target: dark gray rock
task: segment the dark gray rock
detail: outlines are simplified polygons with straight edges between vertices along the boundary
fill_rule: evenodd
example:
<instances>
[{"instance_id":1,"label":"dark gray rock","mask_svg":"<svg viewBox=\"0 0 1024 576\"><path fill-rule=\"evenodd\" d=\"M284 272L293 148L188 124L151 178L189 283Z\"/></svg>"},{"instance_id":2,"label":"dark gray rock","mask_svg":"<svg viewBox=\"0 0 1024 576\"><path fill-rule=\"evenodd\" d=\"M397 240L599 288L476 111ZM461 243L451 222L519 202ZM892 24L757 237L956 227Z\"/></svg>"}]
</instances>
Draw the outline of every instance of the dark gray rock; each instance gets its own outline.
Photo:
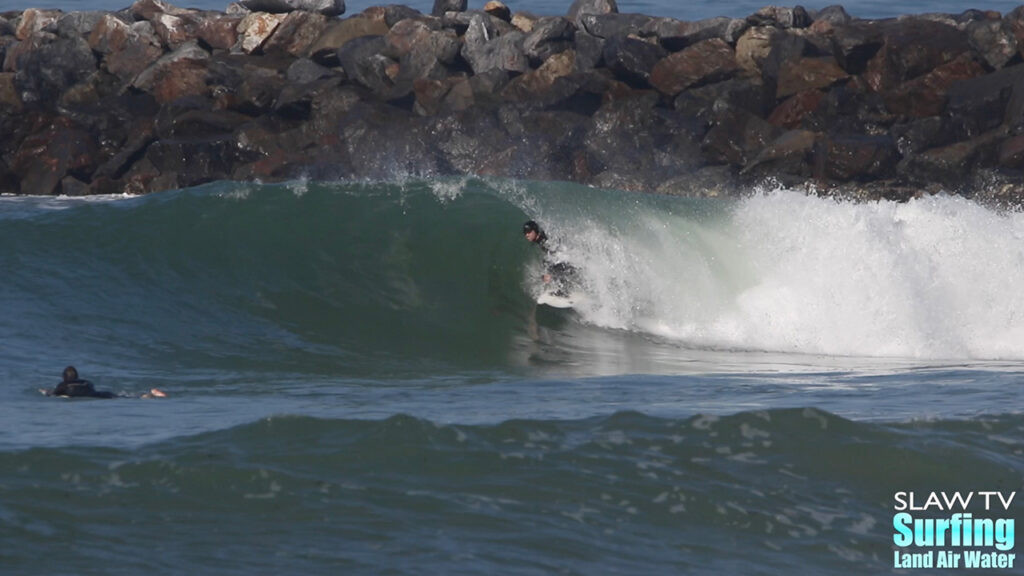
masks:
<instances>
[{"instance_id":1,"label":"dark gray rock","mask_svg":"<svg viewBox=\"0 0 1024 576\"><path fill-rule=\"evenodd\" d=\"M575 28L565 17L545 17L536 21L531 32L525 38L523 44L524 53L534 62L538 64L548 59L551 55L562 52L573 47L572 39L575 33Z\"/></svg>"},{"instance_id":2,"label":"dark gray rock","mask_svg":"<svg viewBox=\"0 0 1024 576\"><path fill-rule=\"evenodd\" d=\"M605 43L604 39L593 36L583 31L576 31L574 38L574 42L576 53L576 70L581 71L586 71L591 70L603 64L603 56Z\"/></svg>"},{"instance_id":3,"label":"dark gray rock","mask_svg":"<svg viewBox=\"0 0 1024 576\"><path fill-rule=\"evenodd\" d=\"M15 84L23 102L52 103L69 88L85 80L97 70L97 62L88 44L81 36L70 38L60 38L45 44L18 57Z\"/></svg>"},{"instance_id":4,"label":"dark gray rock","mask_svg":"<svg viewBox=\"0 0 1024 576\"><path fill-rule=\"evenodd\" d=\"M833 5L824 8L816 12L811 14L812 18L814 22L826 22L834 26L842 26L850 23L853 19L846 11L844 7L840 5Z\"/></svg>"},{"instance_id":5,"label":"dark gray rock","mask_svg":"<svg viewBox=\"0 0 1024 576\"><path fill-rule=\"evenodd\" d=\"M650 87L651 72L659 61L669 53L659 45L629 37L613 37L606 40L603 52L604 62L620 79L636 87Z\"/></svg>"},{"instance_id":6,"label":"dark gray rock","mask_svg":"<svg viewBox=\"0 0 1024 576\"><path fill-rule=\"evenodd\" d=\"M294 61L288 68L286 74L286 79L291 83L302 84L306 84L322 78L327 78L337 75L334 71L326 67L320 65L307 58L301 58Z\"/></svg>"},{"instance_id":7,"label":"dark gray rock","mask_svg":"<svg viewBox=\"0 0 1024 576\"><path fill-rule=\"evenodd\" d=\"M617 4L615 0L574 0L569 9L567 15L568 19L575 24L578 28L582 28L581 18L586 15L595 15L615 13L619 12Z\"/></svg>"},{"instance_id":8,"label":"dark gray rock","mask_svg":"<svg viewBox=\"0 0 1024 576\"><path fill-rule=\"evenodd\" d=\"M654 18L640 28L639 33L644 36L655 36L665 48L671 51L677 51L696 43L713 38L719 38L734 43L737 38L726 37L735 33L733 19L721 17L692 22L681 21L669 18Z\"/></svg>"},{"instance_id":9,"label":"dark gray rock","mask_svg":"<svg viewBox=\"0 0 1024 576\"><path fill-rule=\"evenodd\" d=\"M238 3L253 12L286 13L296 11L303 11L316 13L331 17L343 14L346 8L344 0L242 0Z\"/></svg>"},{"instance_id":10,"label":"dark gray rock","mask_svg":"<svg viewBox=\"0 0 1024 576\"><path fill-rule=\"evenodd\" d=\"M812 21L807 11L801 6L790 7L768 6L761 9L749 18L751 25L760 26L773 24L785 29L797 29L806 28L810 25Z\"/></svg>"},{"instance_id":11,"label":"dark gray rock","mask_svg":"<svg viewBox=\"0 0 1024 576\"><path fill-rule=\"evenodd\" d=\"M735 78L726 81L714 83L684 91L675 99L674 104L675 109L685 114L695 116L710 113L713 108L731 107L741 109L762 118L768 114L775 102L774 93L764 89L762 84L743 78Z\"/></svg>"},{"instance_id":12,"label":"dark gray rock","mask_svg":"<svg viewBox=\"0 0 1024 576\"><path fill-rule=\"evenodd\" d=\"M470 65L474 73L478 74L496 68L507 70L511 72L524 72L530 69L529 61L523 50L523 43L526 36L522 32L516 31L494 37L494 31L488 25L488 21L480 15L474 15L464 37L464 43L461 54Z\"/></svg>"},{"instance_id":13,"label":"dark gray rock","mask_svg":"<svg viewBox=\"0 0 1024 576\"><path fill-rule=\"evenodd\" d=\"M589 14L580 17L578 28L592 35L605 39L625 37L631 35L638 35L651 24L653 18L642 14L628 14L610 13L608 14Z\"/></svg>"},{"instance_id":14,"label":"dark gray rock","mask_svg":"<svg viewBox=\"0 0 1024 576\"><path fill-rule=\"evenodd\" d=\"M1007 63L1018 55L1020 47L1009 22L1002 20L989 20L984 20L973 21L966 26L965 30L970 46L983 57L986 63L992 68L997 70L1003 68Z\"/></svg>"},{"instance_id":15,"label":"dark gray rock","mask_svg":"<svg viewBox=\"0 0 1024 576\"><path fill-rule=\"evenodd\" d=\"M445 15L448 12L464 12L467 8L468 0L435 0L431 13L434 16L440 17Z\"/></svg>"},{"instance_id":16,"label":"dark gray rock","mask_svg":"<svg viewBox=\"0 0 1024 576\"><path fill-rule=\"evenodd\" d=\"M722 107L715 109L714 125L707 132L701 144L705 157L710 163L721 164L729 164L733 166L747 166L752 162L759 152L783 133L781 129L746 111L738 108Z\"/></svg>"},{"instance_id":17,"label":"dark gray rock","mask_svg":"<svg viewBox=\"0 0 1024 576\"><path fill-rule=\"evenodd\" d=\"M87 36L103 18L106 12L98 11L84 11L82 12L72 12L61 16L57 21L53 27L53 31L60 36L65 38L80 37Z\"/></svg>"},{"instance_id":18,"label":"dark gray rock","mask_svg":"<svg viewBox=\"0 0 1024 576\"><path fill-rule=\"evenodd\" d=\"M899 156L896 144L890 136L886 135L869 136L857 134L846 134L827 137L825 144L825 175L830 178L846 181L854 180L861 181L873 179L891 174L897 163Z\"/></svg>"},{"instance_id":19,"label":"dark gray rock","mask_svg":"<svg viewBox=\"0 0 1024 576\"><path fill-rule=\"evenodd\" d=\"M907 123L894 126L891 132L900 156L909 157L926 149L942 147L951 144L957 140L957 136L948 119L941 117L936 116L923 118Z\"/></svg>"},{"instance_id":20,"label":"dark gray rock","mask_svg":"<svg viewBox=\"0 0 1024 576\"><path fill-rule=\"evenodd\" d=\"M845 26L837 25L833 36L833 47L832 52L841 66L850 74L862 74L867 67L868 63L877 53L884 43L881 27L873 23L855 23Z\"/></svg>"},{"instance_id":21,"label":"dark gray rock","mask_svg":"<svg viewBox=\"0 0 1024 576\"><path fill-rule=\"evenodd\" d=\"M348 78L370 89L379 95L388 93L393 84L387 73L388 66L396 63L382 54L386 45L384 36L362 36L351 40L338 49L337 56L340 63Z\"/></svg>"},{"instance_id":22,"label":"dark gray rock","mask_svg":"<svg viewBox=\"0 0 1024 576\"><path fill-rule=\"evenodd\" d=\"M990 74L955 83L949 89L948 110L961 126L964 137L976 137L1004 123L1008 126L1020 125L1024 112L1024 66L1018 65L998 70Z\"/></svg>"}]
</instances>

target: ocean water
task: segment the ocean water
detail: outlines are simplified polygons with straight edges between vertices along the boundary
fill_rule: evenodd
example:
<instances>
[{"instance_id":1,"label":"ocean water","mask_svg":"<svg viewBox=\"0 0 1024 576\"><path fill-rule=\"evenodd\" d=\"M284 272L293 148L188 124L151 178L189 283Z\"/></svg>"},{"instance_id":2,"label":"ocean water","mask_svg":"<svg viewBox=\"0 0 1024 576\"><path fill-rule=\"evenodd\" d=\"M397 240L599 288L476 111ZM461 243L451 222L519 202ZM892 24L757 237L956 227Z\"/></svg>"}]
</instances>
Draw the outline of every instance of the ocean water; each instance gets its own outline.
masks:
<instances>
[{"instance_id":1,"label":"ocean water","mask_svg":"<svg viewBox=\"0 0 1024 576\"><path fill-rule=\"evenodd\" d=\"M778 189L754 190L738 199L687 199L592 189L572 184L460 178L364 183L217 184L141 197L49 198L0 196L0 390L0 574L25 574L916 574L929 570L897 570L894 553L1018 552L1012 535L977 546L897 546L894 519L903 492L923 503L932 492L976 494L966 511L992 522L1020 520L1024 470L1024 213L989 209L959 196L857 205ZM540 254L518 234L527 217L544 224L558 252L577 266L587 297L574 311L535 306L542 285ZM112 400L47 398L37 389L53 386L68 363L101 388L127 396ZM1006 506L983 506L983 491L1014 499ZM943 573L1020 574L1019 562L1013 569L954 570ZM914 517L949 518L951 511L932 505ZM154 386L168 393L167 399L135 398Z\"/></svg>"}]
</instances>

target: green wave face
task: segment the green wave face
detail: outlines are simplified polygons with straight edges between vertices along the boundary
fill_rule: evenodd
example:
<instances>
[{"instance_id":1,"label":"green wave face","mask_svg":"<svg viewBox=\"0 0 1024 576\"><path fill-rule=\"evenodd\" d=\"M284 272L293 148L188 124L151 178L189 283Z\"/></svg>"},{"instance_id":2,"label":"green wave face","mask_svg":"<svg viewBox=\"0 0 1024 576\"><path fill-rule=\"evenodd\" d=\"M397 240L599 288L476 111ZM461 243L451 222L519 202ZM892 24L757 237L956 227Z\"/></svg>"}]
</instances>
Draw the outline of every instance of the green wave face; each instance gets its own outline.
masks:
<instances>
[{"instance_id":1,"label":"green wave face","mask_svg":"<svg viewBox=\"0 0 1024 576\"><path fill-rule=\"evenodd\" d=\"M685 199L590 189L573 184L469 180L387 183L216 184L180 192L111 201L5 199L0 205L0 264L9 272L0 294L10 305L0 324L12 360L34 365L42 349L59 365L81 358L108 363L105 368L152 363L213 370L369 375L424 374L546 366L600 374L675 371L644 364L650 357L671 364L682 350L738 350L789 354L922 359L1021 359L1019 318L1024 314L1023 214L1000 214L962 199L938 197L907 203L850 204L779 190L736 199ZM585 300L568 313L535 307L533 299L542 289L541 251L523 240L520 226L528 217L543 224L557 258L576 266Z\"/></svg>"}]
</instances>

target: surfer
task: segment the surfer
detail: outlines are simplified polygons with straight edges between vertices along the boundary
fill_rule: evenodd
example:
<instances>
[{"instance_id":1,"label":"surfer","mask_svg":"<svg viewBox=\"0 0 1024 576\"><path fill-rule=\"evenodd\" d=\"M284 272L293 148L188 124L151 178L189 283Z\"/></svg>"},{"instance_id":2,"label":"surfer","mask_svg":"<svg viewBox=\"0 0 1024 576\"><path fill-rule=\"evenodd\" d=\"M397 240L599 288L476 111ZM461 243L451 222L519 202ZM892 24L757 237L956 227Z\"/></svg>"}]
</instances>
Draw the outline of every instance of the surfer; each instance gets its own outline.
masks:
<instances>
[{"instance_id":1,"label":"surfer","mask_svg":"<svg viewBox=\"0 0 1024 576\"><path fill-rule=\"evenodd\" d=\"M106 399L118 397L117 395L108 391L97 391L94 386L90 381L80 378L75 366L68 366L63 370L62 381L52 390L40 390L47 396L100 398ZM166 394L157 388L152 388L150 392L142 395L142 398L166 397Z\"/></svg>"},{"instance_id":2,"label":"surfer","mask_svg":"<svg viewBox=\"0 0 1024 576\"><path fill-rule=\"evenodd\" d=\"M526 240L538 246L542 251L546 271L542 278L545 283L550 283L554 280L559 286L559 291L563 290L577 275L577 269L570 264L557 258L553 249L547 244L548 238L546 234L534 220L529 220L523 224L522 231Z\"/></svg>"}]
</instances>

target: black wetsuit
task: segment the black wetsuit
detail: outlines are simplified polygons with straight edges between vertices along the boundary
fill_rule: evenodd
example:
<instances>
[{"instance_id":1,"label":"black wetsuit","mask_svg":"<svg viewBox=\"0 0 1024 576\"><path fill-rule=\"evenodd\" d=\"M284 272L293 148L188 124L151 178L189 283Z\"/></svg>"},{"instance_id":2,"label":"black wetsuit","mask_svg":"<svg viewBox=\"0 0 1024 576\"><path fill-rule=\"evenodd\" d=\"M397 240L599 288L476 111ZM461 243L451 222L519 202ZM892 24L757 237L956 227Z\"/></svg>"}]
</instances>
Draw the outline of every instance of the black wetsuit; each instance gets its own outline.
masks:
<instances>
[{"instance_id":1,"label":"black wetsuit","mask_svg":"<svg viewBox=\"0 0 1024 576\"><path fill-rule=\"evenodd\" d=\"M76 397L109 398L113 398L117 396L110 391L97 391L92 383L86 380L80 379L62 382L55 387L48 395L53 396Z\"/></svg>"},{"instance_id":2,"label":"black wetsuit","mask_svg":"<svg viewBox=\"0 0 1024 576\"><path fill-rule=\"evenodd\" d=\"M543 259L547 273L552 277L552 281L556 283L558 293L566 290L569 285L575 284L578 280L578 270L573 266L567 262L561 260L557 260L554 252L547 244L548 238L544 232L539 232L538 238L534 243L540 247L544 255Z\"/></svg>"}]
</instances>

